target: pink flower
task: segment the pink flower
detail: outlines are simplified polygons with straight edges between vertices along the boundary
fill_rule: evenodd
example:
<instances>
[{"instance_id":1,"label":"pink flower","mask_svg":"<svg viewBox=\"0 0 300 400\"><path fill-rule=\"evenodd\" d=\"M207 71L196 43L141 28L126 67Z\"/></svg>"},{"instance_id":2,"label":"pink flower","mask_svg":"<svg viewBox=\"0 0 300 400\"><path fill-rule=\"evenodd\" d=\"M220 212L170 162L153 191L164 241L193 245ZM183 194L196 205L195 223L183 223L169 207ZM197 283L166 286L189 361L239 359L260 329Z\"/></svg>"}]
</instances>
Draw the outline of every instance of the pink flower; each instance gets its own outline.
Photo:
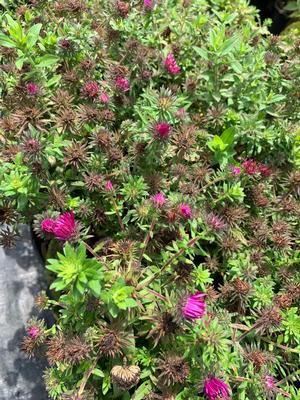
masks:
<instances>
[{"instance_id":1,"label":"pink flower","mask_svg":"<svg viewBox=\"0 0 300 400\"><path fill-rule=\"evenodd\" d=\"M177 74L180 72L180 68L178 66L176 62L176 60L173 54L171 53L169 53L166 58L164 62L164 64L168 72L173 75Z\"/></svg>"},{"instance_id":2,"label":"pink flower","mask_svg":"<svg viewBox=\"0 0 300 400\"><path fill-rule=\"evenodd\" d=\"M109 96L105 93L101 93L99 97L100 101L104 104L108 104L110 99L109 100Z\"/></svg>"},{"instance_id":3,"label":"pink flower","mask_svg":"<svg viewBox=\"0 0 300 400\"><path fill-rule=\"evenodd\" d=\"M222 219L217 215L213 213L210 213L207 217L207 223L210 227L212 229L216 231L222 230L223 229L227 226L226 225Z\"/></svg>"},{"instance_id":4,"label":"pink flower","mask_svg":"<svg viewBox=\"0 0 300 400\"><path fill-rule=\"evenodd\" d=\"M27 334L33 339L37 339L41 332L40 328L37 326L31 326L27 328Z\"/></svg>"},{"instance_id":5,"label":"pink flower","mask_svg":"<svg viewBox=\"0 0 300 400\"><path fill-rule=\"evenodd\" d=\"M38 93L39 89L39 86L36 84L32 82L30 82L26 85L27 93L30 95L34 96Z\"/></svg>"},{"instance_id":6,"label":"pink flower","mask_svg":"<svg viewBox=\"0 0 300 400\"><path fill-rule=\"evenodd\" d=\"M259 171L260 172L262 176L267 177L269 177L272 173L272 172L271 168L266 165L262 164L261 163L258 167Z\"/></svg>"},{"instance_id":7,"label":"pink flower","mask_svg":"<svg viewBox=\"0 0 300 400\"><path fill-rule=\"evenodd\" d=\"M246 173L249 175L253 175L257 173L258 171L257 165L256 161L255 161L251 159L248 159L244 161L242 165L243 165L244 168Z\"/></svg>"},{"instance_id":8,"label":"pink flower","mask_svg":"<svg viewBox=\"0 0 300 400\"><path fill-rule=\"evenodd\" d=\"M186 110L183 108L179 108L175 113L175 115L178 119L183 120L186 115Z\"/></svg>"},{"instance_id":9,"label":"pink flower","mask_svg":"<svg viewBox=\"0 0 300 400\"><path fill-rule=\"evenodd\" d=\"M160 192L156 194L151 198L155 206L160 207L161 207L166 203L166 199L165 195L161 192Z\"/></svg>"},{"instance_id":10,"label":"pink flower","mask_svg":"<svg viewBox=\"0 0 300 400\"><path fill-rule=\"evenodd\" d=\"M232 167L232 171L233 175L237 176L240 175L241 171L241 168L236 166L234 167Z\"/></svg>"},{"instance_id":11,"label":"pink flower","mask_svg":"<svg viewBox=\"0 0 300 400\"><path fill-rule=\"evenodd\" d=\"M213 377L205 380L204 385L204 392L208 399L211 400L228 400L229 398L230 387L224 382L222 380L215 377Z\"/></svg>"},{"instance_id":12,"label":"pink flower","mask_svg":"<svg viewBox=\"0 0 300 400\"><path fill-rule=\"evenodd\" d=\"M115 84L117 89L123 92L125 92L129 91L130 87L129 82L126 78L119 76L115 78Z\"/></svg>"},{"instance_id":13,"label":"pink flower","mask_svg":"<svg viewBox=\"0 0 300 400\"><path fill-rule=\"evenodd\" d=\"M155 125L154 130L154 135L159 138L162 139L167 139L169 136L171 131L171 127L169 123L165 122L159 122Z\"/></svg>"},{"instance_id":14,"label":"pink flower","mask_svg":"<svg viewBox=\"0 0 300 400\"><path fill-rule=\"evenodd\" d=\"M105 190L108 191L112 191L113 189L113 185L111 181L109 179L105 184Z\"/></svg>"},{"instance_id":15,"label":"pink flower","mask_svg":"<svg viewBox=\"0 0 300 400\"><path fill-rule=\"evenodd\" d=\"M54 229L54 234L56 238L56 239L66 241L72 238L76 232L76 226L74 212L72 211L70 212L65 212L64 214L60 215L56 222Z\"/></svg>"},{"instance_id":16,"label":"pink flower","mask_svg":"<svg viewBox=\"0 0 300 400\"><path fill-rule=\"evenodd\" d=\"M144 8L148 11L150 11L152 8L152 0L144 0Z\"/></svg>"},{"instance_id":17,"label":"pink flower","mask_svg":"<svg viewBox=\"0 0 300 400\"><path fill-rule=\"evenodd\" d=\"M275 389L276 388L275 384L275 380L273 376L267 375L265 375L263 379L264 379L264 383L265 387L267 390L271 390L271 391Z\"/></svg>"},{"instance_id":18,"label":"pink flower","mask_svg":"<svg viewBox=\"0 0 300 400\"><path fill-rule=\"evenodd\" d=\"M184 203L183 203L179 205L179 211L180 213L184 218L189 219L192 217L192 212L191 208L188 204Z\"/></svg>"},{"instance_id":19,"label":"pink flower","mask_svg":"<svg viewBox=\"0 0 300 400\"><path fill-rule=\"evenodd\" d=\"M202 317L205 313L206 309L206 305L204 301L204 297L207 295L198 291L193 295L188 296L188 297L182 309L183 314L185 318L193 320L202 318Z\"/></svg>"},{"instance_id":20,"label":"pink flower","mask_svg":"<svg viewBox=\"0 0 300 400\"><path fill-rule=\"evenodd\" d=\"M99 87L96 81L89 81L85 83L81 90L82 95L85 97L90 98L94 98L98 95L99 91Z\"/></svg>"},{"instance_id":21,"label":"pink flower","mask_svg":"<svg viewBox=\"0 0 300 400\"><path fill-rule=\"evenodd\" d=\"M52 233L54 232L55 224L56 226L56 221L54 219L50 218L45 218L41 223L41 228L43 232Z\"/></svg>"}]
</instances>

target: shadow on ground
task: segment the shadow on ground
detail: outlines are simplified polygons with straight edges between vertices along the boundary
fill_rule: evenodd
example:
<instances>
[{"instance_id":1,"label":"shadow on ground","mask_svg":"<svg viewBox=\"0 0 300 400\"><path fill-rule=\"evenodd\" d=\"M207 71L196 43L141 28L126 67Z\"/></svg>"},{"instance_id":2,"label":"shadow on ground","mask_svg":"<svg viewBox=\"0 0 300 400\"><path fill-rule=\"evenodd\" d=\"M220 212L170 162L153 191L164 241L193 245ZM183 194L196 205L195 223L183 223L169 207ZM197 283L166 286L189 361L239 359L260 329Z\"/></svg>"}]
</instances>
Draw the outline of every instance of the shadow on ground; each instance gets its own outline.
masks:
<instances>
[{"instance_id":1,"label":"shadow on ground","mask_svg":"<svg viewBox=\"0 0 300 400\"><path fill-rule=\"evenodd\" d=\"M28 360L19 349L20 343L25 332L24 325L30 316L36 314L34 307L34 296L42 289L44 289L44 268L39 255L34 246L28 226L21 226L21 238L15 248L9 250L0 248L0 352L0 400L46 400L48 399L44 386L42 376L45 365L41 360Z\"/></svg>"}]
</instances>

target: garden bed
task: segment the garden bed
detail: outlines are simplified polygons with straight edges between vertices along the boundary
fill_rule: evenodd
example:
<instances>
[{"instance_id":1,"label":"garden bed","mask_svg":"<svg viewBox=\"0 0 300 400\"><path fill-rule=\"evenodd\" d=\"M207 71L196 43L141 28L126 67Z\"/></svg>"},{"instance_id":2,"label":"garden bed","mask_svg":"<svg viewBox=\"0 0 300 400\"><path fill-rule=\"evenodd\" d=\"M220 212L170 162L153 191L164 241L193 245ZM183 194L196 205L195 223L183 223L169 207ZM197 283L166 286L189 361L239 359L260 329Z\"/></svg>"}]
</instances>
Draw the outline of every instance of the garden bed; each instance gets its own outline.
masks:
<instances>
[{"instance_id":1,"label":"garden bed","mask_svg":"<svg viewBox=\"0 0 300 400\"><path fill-rule=\"evenodd\" d=\"M55 400L146 399L192 400L298 398L300 321L299 248L300 185L299 86L299 40L292 28L281 37L270 34L267 21L260 23L257 9L243 0L123 1L59 0L55 2L5 3L6 10L1 19L1 150L0 183L1 221L10 227L1 230L0 243L8 247L17 239L19 222L30 224L46 267L50 291L38 294L36 303L41 311L51 310L56 322L48 325L42 316L29 320L22 346L28 357L46 357L45 383L50 397Z\"/></svg>"}]
</instances>

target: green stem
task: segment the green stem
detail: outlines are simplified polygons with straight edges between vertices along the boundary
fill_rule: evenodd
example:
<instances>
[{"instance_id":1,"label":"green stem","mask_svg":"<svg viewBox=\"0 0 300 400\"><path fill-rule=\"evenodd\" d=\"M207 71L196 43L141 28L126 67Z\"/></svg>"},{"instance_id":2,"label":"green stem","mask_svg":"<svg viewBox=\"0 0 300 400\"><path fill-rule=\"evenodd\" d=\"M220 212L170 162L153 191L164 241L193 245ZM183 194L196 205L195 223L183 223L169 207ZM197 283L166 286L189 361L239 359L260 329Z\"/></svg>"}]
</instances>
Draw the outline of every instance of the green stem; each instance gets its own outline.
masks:
<instances>
[{"instance_id":1,"label":"green stem","mask_svg":"<svg viewBox=\"0 0 300 400\"><path fill-rule=\"evenodd\" d=\"M161 269L146 280L146 282L142 282L137 286L136 291L140 290L149 285L160 275L161 275L166 268L170 265L188 249L186 248L192 247L199 239L200 241L200 236L197 236L189 241L186 246L186 247L181 249L175 254L163 265Z\"/></svg>"},{"instance_id":2,"label":"green stem","mask_svg":"<svg viewBox=\"0 0 300 400\"><path fill-rule=\"evenodd\" d=\"M95 359L88 370L86 371L84 375L77 394L79 398L83 394L84 390L89 378L92 373L92 372L96 366L99 359L101 355L101 353L99 352L96 357Z\"/></svg>"},{"instance_id":3,"label":"green stem","mask_svg":"<svg viewBox=\"0 0 300 400\"><path fill-rule=\"evenodd\" d=\"M114 197L112 197L112 201L115 213L116 213L120 227L122 231L125 231L125 228L123 222L119 213L118 208L116 201Z\"/></svg>"},{"instance_id":4,"label":"green stem","mask_svg":"<svg viewBox=\"0 0 300 400\"><path fill-rule=\"evenodd\" d=\"M139 263L141 263L143 256L146 250L146 249L151 237L151 234L153 231L156 220L156 219L157 218L153 217L150 227L144 240L142 250L139 257Z\"/></svg>"},{"instance_id":5,"label":"green stem","mask_svg":"<svg viewBox=\"0 0 300 400\"><path fill-rule=\"evenodd\" d=\"M202 192L204 191L209 187L219 182L224 180L226 178L224 177L219 177L217 178L216 178L213 180L209 182L201 188L200 187L200 191L198 192Z\"/></svg>"}]
</instances>

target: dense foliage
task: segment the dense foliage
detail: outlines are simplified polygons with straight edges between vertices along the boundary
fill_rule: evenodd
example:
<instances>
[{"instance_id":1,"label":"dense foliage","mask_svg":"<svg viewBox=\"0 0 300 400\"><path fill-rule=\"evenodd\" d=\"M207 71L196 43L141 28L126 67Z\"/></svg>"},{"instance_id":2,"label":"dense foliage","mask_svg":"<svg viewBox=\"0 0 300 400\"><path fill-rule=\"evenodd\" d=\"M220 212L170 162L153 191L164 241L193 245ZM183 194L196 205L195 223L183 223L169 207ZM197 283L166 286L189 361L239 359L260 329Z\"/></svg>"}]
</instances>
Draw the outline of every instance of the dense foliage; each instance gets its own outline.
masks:
<instances>
[{"instance_id":1,"label":"dense foliage","mask_svg":"<svg viewBox=\"0 0 300 400\"><path fill-rule=\"evenodd\" d=\"M120 1L94 0L20 1L4 0L1 21L1 140L0 191L1 244L10 247L17 240L19 222L30 222L41 241L51 284L51 299L42 292L35 301L40 310L51 308L56 318L55 326L48 327L40 316L29 322L22 346L29 356L46 355L49 365L45 373L46 386L51 399L178 399L300 399L297 386L300 346L299 286L300 148L299 116L300 42L290 35L284 38L269 35L267 27L257 22L257 11L244 0L153 0Z\"/></svg>"}]
</instances>

